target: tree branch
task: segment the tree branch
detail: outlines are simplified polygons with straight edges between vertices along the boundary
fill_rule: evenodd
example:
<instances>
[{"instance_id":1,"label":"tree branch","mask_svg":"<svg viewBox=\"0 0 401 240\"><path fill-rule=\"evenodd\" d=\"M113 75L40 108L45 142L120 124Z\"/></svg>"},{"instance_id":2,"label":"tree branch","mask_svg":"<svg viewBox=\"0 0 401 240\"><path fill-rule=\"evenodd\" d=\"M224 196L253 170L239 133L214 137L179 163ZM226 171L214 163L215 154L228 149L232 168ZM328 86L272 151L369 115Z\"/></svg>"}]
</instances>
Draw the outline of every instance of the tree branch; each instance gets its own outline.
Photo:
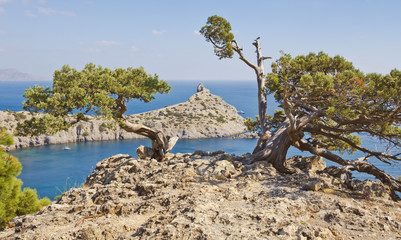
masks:
<instances>
[{"instance_id":1,"label":"tree branch","mask_svg":"<svg viewBox=\"0 0 401 240\"><path fill-rule=\"evenodd\" d=\"M390 164L389 162L381 158L383 157L389 159L400 161L401 161L401 158L397 157L396 156L380 152L375 152L357 145L349 139L346 138L340 135L333 134L322 131L314 127L309 126L303 129L305 130L305 131L325 136L331 138L338 139L346 143L352 147L361 151L369 154L388 164Z\"/></svg>"},{"instance_id":2,"label":"tree branch","mask_svg":"<svg viewBox=\"0 0 401 240\"><path fill-rule=\"evenodd\" d=\"M337 163L343 166L345 166L344 170L354 170L360 172L364 172L373 175L377 178L382 182L387 185L392 189L396 191L401 192L401 182L397 180L392 176L374 166L374 165L370 163L365 161L361 161L360 159L352 161L348 161L343 159L337 155L325 149L317 148L319 147L314 147L303 140L299 140L294 146L295 146L301 150L305 151L309 151L311 153L316 155L321 156L329 160Z\"/></svg>"},{"instance_id":3,"label":"tree branch","mask_svg":"<svg viewBox=\"0 0 401 240\"><path fill-rule=\"evenodd\" d=\"M258 71L258 67L257 66L253 64L243 56L242 49L243 48L240 48L235 40L233 40L232 43L233 50L238 53L239 57L239 59L240 59L244 62L250 67L254 69L256 71Z\"/></svg>"},{"instance_id":4,"label":"tree branch","mask_svg":"<svg viewBox=\"0 0 401 240\"><path fill-rule=\"evenodd\" d=\"M290 107L291 107L288 101L289 93L287 93L287 86L285 83L284 87L283 98L283 104L282 106L287 117L289 121L289 130L288 128L289 133L294 132L295 132L296 128L296 120L292 113L291 114Z\"/></svg>"},{"instance_id":5,"label":"tree branch","mask_svg":"<svg viewBox=\"0 0 401 240\"><path fill-rule=\"evenodd\" d=\"M213 41L211 37L206 38L213 44L215 48L222 50L224 48L220 46L219 46Z\"/></svg>"},{"instance_id":6,"label":"tree branch","mask_svg":"<svg viewBox=\"0 0 401 240\"><path fill-rule=\"evenodd\" d=\"M178 137L167 137L161 132L140 124L133 124L127 121L123 120L120 122L120 126L126 131L129 132L133 132L140 135L144 136L152 140L152 148L154 152L154 154L152 157L160 161L163 161L166 153L172 149L176 143L178 139Z\"/></svg>"}]
</instances>

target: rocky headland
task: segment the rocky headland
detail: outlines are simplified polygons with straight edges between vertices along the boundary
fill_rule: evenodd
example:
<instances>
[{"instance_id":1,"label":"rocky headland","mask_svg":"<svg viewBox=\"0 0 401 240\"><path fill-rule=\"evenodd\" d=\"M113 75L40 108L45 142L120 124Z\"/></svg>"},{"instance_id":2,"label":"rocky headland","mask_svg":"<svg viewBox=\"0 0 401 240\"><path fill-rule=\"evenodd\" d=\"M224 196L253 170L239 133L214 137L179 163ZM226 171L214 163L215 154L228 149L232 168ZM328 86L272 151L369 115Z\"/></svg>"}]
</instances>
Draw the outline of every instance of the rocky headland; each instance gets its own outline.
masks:
<instances>
[{"instance_id":1,"label":"rocky headland","mask_svg":"<svg viewBox=\"0 0 401 240\"><path fill-rule=\"evenodd\" d=\"M130 115L125 117L131 122L143 124L149 127L162 131L169 136L176 136L180 138L211 138L232 136L240 134L246 131L244 124L244 118L238 114L236 108L224 101L221 97L212 94L201 84L197 88L197 93L190 97L188 101L156 110L139 114ZM14 137L15 145L8 148L10 150L32 146L39 146L47 144L57 144L73 142L130 139L144 138L143 136L133 133L129 133L117 126L113 129L109 128L107 122L102 117L96 116L88 116L89 120L78 124L72 127L67 131L62 131L53 135L43 135L32 137ZM5 127L9 133L14 134L18 122L21 122L31 117L28 112L20 112L0 111L0 127Z\"/></svg>"},{"instance_id":2,"label":"rocky headland","mask_svg":"<svg viewBox=\"0 0 401 240\"><path fill-rule=\"evenodd\" d=\"M17 217L12 220L8 229L0 233L0 239L362 239L401 239L401 205L387 187L379 182L354 180L346 184L334 175L340 170L335 167L326 168L325 164L320 157L292 157L290 166L297 170L295 175L280 175L270 164L263 162L248 165L250 155L236 156L219 151L214 153L199 151L190 154L168 154L165 162L159 162L153 159L135 159L128 155L117 155L99 162L82 187L70 189L59 200L44 208L36 214Z\"/></svg>"}]
</instances>

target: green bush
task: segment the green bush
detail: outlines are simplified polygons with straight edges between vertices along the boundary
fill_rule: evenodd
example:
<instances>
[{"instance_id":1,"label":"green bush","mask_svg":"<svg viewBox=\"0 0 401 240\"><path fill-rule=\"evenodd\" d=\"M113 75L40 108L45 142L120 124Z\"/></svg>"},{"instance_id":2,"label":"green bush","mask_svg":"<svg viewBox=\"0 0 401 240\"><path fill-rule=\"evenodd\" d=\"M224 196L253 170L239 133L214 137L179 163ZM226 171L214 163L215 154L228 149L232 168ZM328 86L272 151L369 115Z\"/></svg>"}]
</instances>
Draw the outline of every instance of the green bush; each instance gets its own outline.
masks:
<instances>
[{"instance_id":1,"label":"green bush","mask_svg":"<svg viewBox=\"0 0 401 240\"><path fill-rule=\"evenodd\" d=\"M217 120L217 121L221 123L225 123L226 121L224 116L222 115L221 115L215 119Z\"/></svg>"},{"instance_id":2,"label":"green bush","mask_svg":"<svg viewBox=\"0 0 401 240\"><path fill-rule=\"evenodd\" d=\"M10 220L16 216L27 214L35 213L42 207L49 204L51 202L48 198L40 199L37 198L36 190L26 188L21 192L22 181L15 177L20 174L22 167L17 158L8 154L1 147L0 152L0 230L4 228ZM6 132L5 128L0 128L0 145L8 145L12 144L12 137Z\"/></svg>"},{"instance_id":3,"label":"green bush","mask_svg":"<svg viewBox=\"0 0 401 240\"><path fill-rule=\"evenodd\" d=\"M26 119L26 115L22 112L16 112L14 113L13 114L13 115L17 121Z\"/></svg>"},{"instance_id":4,"label":"green bush","mask_svg":"<svg viewBox=\"0 0 401 240\"><path fill-rule=\"evenodd\" d=\"M87 131L86 130L83 134L83 136L86 136L84 137L89 136L89 132Z\"/></svg>"},{"instance_id":5,"label":"green bush","mask_svg":"<svg viewBox=\"0 0 401 240\"><path fill-rule=\"evenodd\" d=\"M106 123L102 123L99 127L99 131L102 132L103 132L108 128Z\"/></svg>"}]
</instances>

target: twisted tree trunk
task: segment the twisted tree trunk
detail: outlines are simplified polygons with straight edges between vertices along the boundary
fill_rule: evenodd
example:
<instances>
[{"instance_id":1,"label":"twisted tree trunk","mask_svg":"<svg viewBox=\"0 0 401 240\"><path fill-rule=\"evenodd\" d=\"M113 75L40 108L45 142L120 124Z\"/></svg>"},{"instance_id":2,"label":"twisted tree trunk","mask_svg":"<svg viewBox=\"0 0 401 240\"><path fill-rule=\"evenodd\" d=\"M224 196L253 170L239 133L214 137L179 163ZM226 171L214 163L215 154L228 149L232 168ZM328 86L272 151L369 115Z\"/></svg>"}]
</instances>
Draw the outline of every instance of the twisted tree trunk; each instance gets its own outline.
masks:
<instances>
[{"instance_id":1,"label":"twisted tree trunk","mask_svg":"<svg viewBox=\"0 0 401 240\"><path fill-rule=\"evenodd\" d=\"M284 122L272 135L269 139L263 139L263 135L260 139L256 148L255 149L251 158L251 163L258 161L266 161L272 164L279 172L286 173L294 173L294 170L287 167L286 160L286 156L289 148L292 144L292 140L288 130L289 130L289 126L288 122Z\"/></svg>"},{"instance_id":2,"label":"twisted tree trunk","mask_svg":"<svg viewBox=\"0 0 401 240\"><path fill-rule=\"evenodd\" d=\"M138 124L133 124L127 121L120 122L120 125L125 131L129 132L133 132L140 135L144 136L152 140L152 149L145 147L140 147L137 149L138 157L150 157L158 160L159 161L163 161L165 157L166 153L168 153L175 145L179 138L177 137L173 137L165 136L162 132L148 127L144 125Z\"/></svg>"}]
</instances>

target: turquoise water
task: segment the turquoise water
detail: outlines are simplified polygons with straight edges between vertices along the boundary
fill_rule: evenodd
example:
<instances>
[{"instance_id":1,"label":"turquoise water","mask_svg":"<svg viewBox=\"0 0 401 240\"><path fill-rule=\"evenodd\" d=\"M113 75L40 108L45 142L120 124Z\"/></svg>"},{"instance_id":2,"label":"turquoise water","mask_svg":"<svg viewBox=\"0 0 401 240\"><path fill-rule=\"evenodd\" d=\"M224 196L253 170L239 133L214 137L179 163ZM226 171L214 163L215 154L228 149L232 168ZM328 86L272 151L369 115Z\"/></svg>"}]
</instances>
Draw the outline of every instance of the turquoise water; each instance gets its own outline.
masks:
<instances>
[{"instance_id":1,"label":"turquoise water","mask_svg":"<svg viewBox=\"0 0 401 240\"><path fill-rule=\"evenodd\" d=\"M106 158L119 153L126 154L136 157L136 148L141 145L151 146L150 140L142 139L137 140L107 141L97 142L75 143L67 144L72 150L64 150L65 145L49 145L41 147L36 147L14 151L11 154L18 157L23 166L23 171L19 177L24 183L24 187L36 188L39 196L52 198L58 195L69 187L78 186L85 181L86 176L92 172L98 162ZM194 152L196 150L212 151L223 150L229 153L240 155L241 154L252 151L252 147L256 144L256 139L234 139L217 138L213 139L183 139L179 140L171 153L180 153Z\"/></svg>"},{"instance_id":2,"label":"turquoise water","mask_svg":"<svg viewBox=\"0 0 401 240\"><path fill-rule=\"evenodd\" d=\"M65 145L51 145L18 150L10 153L19 158L23 167L20 177L24 183L24 187L36 188L39 196L52 198L67 190L69 187L78 186L82 184L95 167L96 163L115 154L123 153L136 157L135 149L140 145L150 146L150 140L129 140L79 143L67 144L72 150L64 150ZM233 105L238 109L245 112L244 117L257 115L256 83L252 81L203 81L205 87L210 89L212 93L220 96L227 102ZM220 150L238 155L251 152L256 144L256 139L231 139L221 138L213 139L179 140L172 152L175 153L179 152L183 153L192 152L196 150L215 151ZM172 88L170 95L157 95L155 100L151 103L144 103L137 101L133 101L128 104L128 115L157 109L185 101L196 92L199 81L169 81ZM30 82L0 82L0 110L9 109L15 111L22 110L23 93L26 88L36 83ZM394 176L401 176L401 169L399 164L390 166L372 158L374 164ZM383 144L376 140L362 136L364 147L374 150L384 150ZM302 155L309 155L291 147L287 156ZM268 97L269 109L268 113L273 113L276 106L272 97ZM354 173L354 177L361 179L374 179L370 175ZM352 156L344 155L345 159L355 159L362 156L359 152ZM43 86L50 86L51 82L39 82L35 84Z\"/></svg>"}]
</instances>

